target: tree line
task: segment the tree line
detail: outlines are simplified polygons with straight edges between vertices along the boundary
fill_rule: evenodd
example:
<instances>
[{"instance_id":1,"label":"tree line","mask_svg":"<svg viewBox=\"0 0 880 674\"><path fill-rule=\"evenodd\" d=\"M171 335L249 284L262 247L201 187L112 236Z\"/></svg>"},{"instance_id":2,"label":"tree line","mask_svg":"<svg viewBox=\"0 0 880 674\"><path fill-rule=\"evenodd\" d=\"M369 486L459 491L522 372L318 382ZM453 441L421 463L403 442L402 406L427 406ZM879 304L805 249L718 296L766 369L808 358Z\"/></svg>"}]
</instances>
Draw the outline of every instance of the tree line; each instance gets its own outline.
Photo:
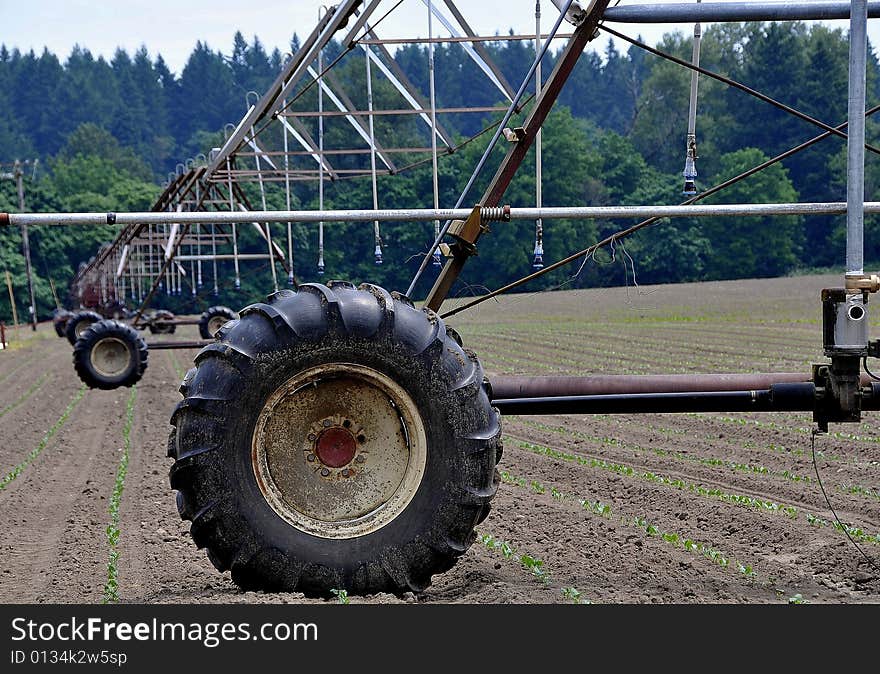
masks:
<instances>
[{"instance_id":1,"label":"tree line","mask_svg":"<svg viewBox=\"0 0 880 674\"><path fill-rule=\"evenodd\" d=\"M121 50L108 62L77 46L64 62L48 51L38 54L0 45L0 163L6 168L13 159L40 158L37 172L26 175L26 209L34 211L104 211L147 210L160 191L159 183L178 162L219 145L225 124L241 119L249 92L263 93L283 66L283 55L237 33L228 56L199 41L179 76L143 47L132 56ZM602 53L584 52L544 128L543 183L544 205L672 204L681 202L690 72L633 46L621 53L609 39ZM681 218L661 221L588 260L547 275L527 289L771 276L842 264L846 226L843 217L781 218ZM848 36L844 31L796 23L744 23L710 27L703 35L701 64L832 126L847 120ZM702 75L697 120L699 191L705 190L821 133L821 129ZM384 264L374 265L371 225L348 223L326 225L326 277L377 282L404 291L434 233L430 224L390 223L382 228ZM715 202L845 201L846 141L832 136L709 199ZM31 234L39 313L44 316L53 308L49 278L60 288L114 231L110 228L79 229L35 228ZM535 223L495 224L454 292L468 295L496 287L531 272ZM459 43L437 46L435 57L440 107L498 105L500 99ZM544 260L550 263L630 225L632 221L545 221ZM433 202L429 165L379 180L382 208L429 207ZM441 206L453 204L489 140L484 135L440 163ZM184 312L219 301L238 307L270 291L268 269L246 278L241 292L226 288L219 297L159 297L159 304ZM486 46L515 89L535 56L531 43L499 41ZM299 280L317 280L317 235L315 226L294 226L296 269ZM328 185L325 207L372 207L370 179ZM12 272L21 309L26 305L19 234L10 230L0 232L0 269ZM396 57L410 81L424 93L428 87L427 48L406 44ZM535 197L535 155L531 152L504 199L515 206L533 206ZM474 135L492 119L458 114L443 120L460 141ZM671 32L656 47L689 61L691 37ZM876 153L867 152L866 199L871 199L880 178ZM880 260L875 218L866 218L866 259ZM12 181L0 181L0 211L17 211L17 196ZM317 208L317 185L298 186L294 208ZM872 54L868 64L868 106L877 103L878 62ZM354 92L360 92L363 69L353 65L336 74ZM380 120L402 138L414 133L412 120ZM243 234L242 251L263 249L256 236ZM283 193L269 189L269 208L284 208ZM877 142L879 126L869 117L868 142ZM11 311L5 294L0 300L0 317L8 321ZM473 190L474 200L493 172L489 169ZM390 87L377 86L376 98L394 94ZM328 48L328 62L341 52L339 44ZM550 54L543 66L550 73L557 55Z\"/></svg>"}]
</instances>

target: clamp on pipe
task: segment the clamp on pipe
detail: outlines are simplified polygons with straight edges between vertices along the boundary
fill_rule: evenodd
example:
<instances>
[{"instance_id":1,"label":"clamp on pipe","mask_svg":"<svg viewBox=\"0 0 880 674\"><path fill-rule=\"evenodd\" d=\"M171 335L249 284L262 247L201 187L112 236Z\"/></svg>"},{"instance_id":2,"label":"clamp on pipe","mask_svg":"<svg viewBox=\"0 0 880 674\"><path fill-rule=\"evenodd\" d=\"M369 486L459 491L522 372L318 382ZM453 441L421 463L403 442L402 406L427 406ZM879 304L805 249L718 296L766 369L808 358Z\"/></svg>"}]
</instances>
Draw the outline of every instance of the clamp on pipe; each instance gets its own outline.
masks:
<instances>
[{"instance_id":1,"label":"clamp on pipe","mask_svg":"<svg viewBox=\"0 0 880 674\"><path fill-rule=\"evenodd\" d=\"M875 293L880 291L880 277L876 274L861 274L857 275L847 275L845 278L845 290L848 292L860 292Z\"/></svg>"},{"instance_id":2,"label":"clamp on pipe","mask_svg":"<svg viewBox=\"0 0 880 674\"><path fill-rule=\"evenodd\" d=\"M476 241L483 234L489 232L488 222L499 221L509 222L511 218L511 207L507 205L500 207L486 207L476 204L466 220L452 220L447 233L455 238L456 242L451 246L447 244L439 244L440 251L446 258L454 255L453 246L471 256L477 255Z\"/></svg>"}]
</instances>

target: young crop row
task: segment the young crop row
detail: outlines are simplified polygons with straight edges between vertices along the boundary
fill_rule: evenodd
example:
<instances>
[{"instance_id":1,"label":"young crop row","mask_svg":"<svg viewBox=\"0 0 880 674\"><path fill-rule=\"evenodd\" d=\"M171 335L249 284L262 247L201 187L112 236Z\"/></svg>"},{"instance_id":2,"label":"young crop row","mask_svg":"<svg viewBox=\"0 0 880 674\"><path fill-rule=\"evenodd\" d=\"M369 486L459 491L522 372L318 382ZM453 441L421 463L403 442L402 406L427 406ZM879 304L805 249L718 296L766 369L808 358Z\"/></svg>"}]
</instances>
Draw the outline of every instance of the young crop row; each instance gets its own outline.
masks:
<instances>
[{"instance_id":1,"label":"young crop row","mask_svg":"<svg viewBox=\"0 0 880 674\"><path fill-rule=\"evenodd\" d=\"M688 491L707 498L714 498L726 502L749 507L766 512L780 512L795 520L800 516L796 507L743 494L729 493L717 488L708 487L676 478L672 478L656 474L650 471L638 471L624 464L612 463L599 459L577 455L519 439L518 446L535 454L578 464L648 481L681 490ZM880 533L874 534L867 533L861 528L835 524L835 529L841 532L845 531L858 540L871 543L880 544Z\"/></svg>"},{"instance_id":2,"label":"young crop row","mask_svg":"<svg viewBox=\"0 0 880 674\"><path fill-rule=\"evenodd\" d=\"M792 506L782 505L772 501L741 494L729 493L717 488L708 487L676 478L671 478L648 471L639 471L627 465L574 454L529 442L520 440L517 446L536 454L579 464L592 468L597 468L630 477L636 478L695 493L702 496L773 512L780 511L793 518L797 518L797 509Z\"/></svg>"},{"instance_id":3,"label":"young crop row","mask_svg":"<svg viewBox=\"0 0 880 674\"><path fill-rule=\"evenodd\" d=\"M34 394L37 390L41 388L49 373L47 372L42 375L37 381L32 384L30 388L26 391L17 399L0 410L0 418L19 406Z\"/></svg>"},{"instance_id":4,"label":"young crop row","mask_svg":"<svg viewBox=\"0 0 880 674\"><path fill-rule=\"evenodd\" d=\"M36 354L34 354L24 359L16 366L0 378L0 383L5 381L15 374L20 370L32 362L36 358Z\"/></svg>"},{"instance_id":5,"label":"young crop row","mask_svg":"<svg viewBox=\"0 0 880 674\"><path fill-rule=\"evenodd\" d=\"M12 470L0 479L0 491L4 490L12 482L42 453L52 438L61 428L65 424L73 410L83 397L87 389L85 385L82 385L75 394L57 421L46 432L36 447L30 451L20 463L11 469Z\"/></svg>"},{"instance_id":6,"label":"young crop row","mask_svg":"<svg viewBox=\"0 0 880 674\"><path fill-rule=\"evenodd\" d=\"M483 534L477 533L477 540L491 552L499 554L505 559L516 561L522 569L527 571L544 584L549 584L550 578L542 560L531 555L518 553L510 543L496 538L490 534ZM589 604L594 603L583 596L582 592L573 587L562 587L561 591L562 597L576 604Z\"/></svg>"},{"instance_id":7,"label":"young crop row","mask_svg":"<svg viewBox=\"0 0 880 674\"><path fill-rule=\"evenodd\" d=\"M636 516L632 517L619 516L618 520L621 524L632 526L644 531L648 536L657 538L672 546L693 554L698 554L709 559L725 569L731 567L747 578L756 578L756 573L752 564L739 562L709 544L697 541L673 531L665 531L647 521L645 517ZM611 507L598 501L593 501L563 492L552 486L550 490L551 497L559 501L572 501L578 503L584 509L600 517L612 518ZM528 488L534 493L540 495L546 494L546 487L535 480L527 482L525 478L514 476L506 471L501 474L503 483L522 488Z\"/></svg>"},{"instance_id":8,"label":"young crop row","mask_svg":"<svg viewBox=\"0 0 880 674\"><path fill-rule=\"evenodd\" d=\"M536 428L602 444L617 446L635 452L649 452L665 457L712 467L728 468L732 470L782 478L795 483L813 484L816 480L813 476L795 473L787 469L780 471L774 470L762 465L757 465L710 457L696 457L677 451L653 447L647 448L640 445L626 442L605 436L592 436L560 426L551 426L530 420L516 419L518 423ZM880 491L855 484L844 484L835 485L837 491L873 499L880 500ZM772 451L789 451L785 447L769 443L768 448Z\"/></svg>"},{"instance_id":9,"label":"young crop row","mask_svg":"<svg viewBox=\"0 0 880 674\"><path fill-rule=\"evenodd\" d=\"M109 523L106 529L109 551L109 556L107 578L104 588L104 596L103 603L114 603L119 600L118 591L118 568L119 556L118 545L120 533L119 525L120 519L119 509L130 457L131 441L131 434L137 391L136 386L132 388L126 404L125 419L123 427L123 445L121 458L117 469L113 492L110 499L109 510Z\"/></svg>"}]
</instances>

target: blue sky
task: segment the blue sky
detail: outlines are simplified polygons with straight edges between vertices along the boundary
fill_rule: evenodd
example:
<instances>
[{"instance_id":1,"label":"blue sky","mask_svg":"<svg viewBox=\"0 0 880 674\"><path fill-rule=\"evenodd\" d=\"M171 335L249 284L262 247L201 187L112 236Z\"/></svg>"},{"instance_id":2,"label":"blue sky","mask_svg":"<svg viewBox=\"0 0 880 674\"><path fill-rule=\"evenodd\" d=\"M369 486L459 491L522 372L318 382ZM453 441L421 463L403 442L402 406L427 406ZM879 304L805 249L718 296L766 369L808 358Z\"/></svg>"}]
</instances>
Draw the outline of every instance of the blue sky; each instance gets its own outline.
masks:
<instances>
[{"instance_id":1,"label":"blue sky","mask_svg":"<svg viewBox=\"0 0 880 674\"><path fill-rule=\"evenodd\" d=\"M90 0L0 0L0 41L10 47L41 51L46 46L64 60L76 43L87 48L94 54L110 59L118 46L132 53L145 44L152 56L161 53L171 69L178 75L197 40L205 41L215 50L230 52L234 32L240 29L250 42L256 34L269 51L275 47L285 51L294 32L304 37L314 28L322 2L315 0L260 0L253 2L210 0L199 2L176 0L117 0L113 2ZM534 32L534 0L459 0L458 4L478 32L506 32L510 27L519 32ZM403 4L383 25L383 35L427 35L427 14L422 0L404 0ZM693 24L646 26L616 24L616 28L630 35L641 33L652 45L666 32L678 29L689 34ZM552 25L555 9L549 0L541 0L545 30ZM869 22L869 34L872 44L880 44L880 23L879 19ZM669 1L665 0L622 0L624 4ZM603 49L608 38L601 38L596 43ZM829 23L846 28L847 21Z\"/></svg>"}]
</instances>

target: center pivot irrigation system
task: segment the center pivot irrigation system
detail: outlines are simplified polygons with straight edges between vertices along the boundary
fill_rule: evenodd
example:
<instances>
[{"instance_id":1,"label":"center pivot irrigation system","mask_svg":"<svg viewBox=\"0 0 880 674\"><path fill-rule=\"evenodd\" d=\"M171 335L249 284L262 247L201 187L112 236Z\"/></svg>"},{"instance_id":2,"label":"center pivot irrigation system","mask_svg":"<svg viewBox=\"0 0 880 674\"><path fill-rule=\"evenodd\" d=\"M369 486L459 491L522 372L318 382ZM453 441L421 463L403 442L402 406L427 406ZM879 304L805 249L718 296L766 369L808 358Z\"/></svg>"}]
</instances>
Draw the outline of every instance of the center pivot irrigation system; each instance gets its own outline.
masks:
<instances>
[{"instance_id":1,"label":"center pivot irrigation system","mask_svg":"<svg viewBox=\"0 0 880 674\"><path fill-rule=\"evenodd\" d=\"M400 4L373 0L346 0L327 11L267 93L255 102L219 149L179 167L151 213L71 214L0 214L0 225L121 225L122 233L79 272L72 287L82 307L140 301L124 322L99 319L76 338L74 362L82 378L95 387L131 386L143 375L149 349L203 346L180 388L183 398L172 414L170 479L181 517L191 521L192 538L220 571L230 570L233 581L246 589L295 590L323 596L338 588L353 593L421 591L468 549L498 487L502 414L573 414L812 411L819 432L831 423L860 421L863 411L880 409L880 385L867 376L866 357L880 355L880 342L868 339L868 298L880 289L880 277L863 271L863 214L880 212L880 204L864 200L866 26L869 17L880 16L880 2L739 2L609 6L609 0L554 0L553 28L543 36L538 2L536 35L492 39L534 39L537 57L518 90L512 90L467 21L454 3L423 0L429 24L428 44L430 73L428 99L408 82L375 30ZM833 134L848 138L847 203L695 205L735 180L695 194L695 142L696 74L719 77L699 67L699 23L690 67L694 73L684 172L686 203L662 207L543 207L539 190L535 209L505 206L505 193L528 151L539 148L541 126L587 43L613 22L650 22L850 19L849 123L834 127L781 106L822 129L821 135L743 174L747 176ZM822 291L825 361L802 373L485 378L478 358L442 319L606 246L664 217L845 214L847 218L846 273L841 287ZM382 262L381 222L434 223L434 239L406 293L339 281L298 284L293 273L291 223L345 222L373 223L376 263ZM433 75L433 45L443 41L462 43L490 82L509 100L502 118L486 130L494 135L454 208L439 209L437 186L438 143L448 155L458 149L437 116L467 111L437 108ZM236 285L240 279L238 237L241 226L259 230L276 285L268 300L214 319L206 342L146 344L134 329L146 321L160 329L176 321L144 316L154 294L218 284L217 261L233 261ZM488 230L518 218L537 222L534 274L441 314L448 292ZM644 218L637 224L545 268L542 257L543 218ZM334 181L358 175L372 179L373 210L324 210L290 210L294 181ZM376 175L400 172L396 157L433 164L435 208L380 210ZM382 114L413 115L431 146L399 148L378 142L374 121ZM366 60L367 108L359 110L332 77L334 64L355 55ZM373 106L372 68L385 76L406 104L390 111ZM474 200L469 193L501 137L510 145L483 195ZM345 122L367 147L326 148L324 123ZM442 266L420 309L411 299L431 262ZM538 71L550 43L567 39L546 82ZM287 211L266 209L267 184L284 184ZM253 210L242 185L257 183L263 210ZM269 223L287 223L287 252L274 239ZM332 64L322 60L332 38L343 48ZM278 289L277 266L284 269L293 288ZM451 37L434 37L432 21L442 22ZM521 127L508 123L531 103ZM532 80L544 83L527 101L526 90Z\"/></svg>"}]
</instances>

